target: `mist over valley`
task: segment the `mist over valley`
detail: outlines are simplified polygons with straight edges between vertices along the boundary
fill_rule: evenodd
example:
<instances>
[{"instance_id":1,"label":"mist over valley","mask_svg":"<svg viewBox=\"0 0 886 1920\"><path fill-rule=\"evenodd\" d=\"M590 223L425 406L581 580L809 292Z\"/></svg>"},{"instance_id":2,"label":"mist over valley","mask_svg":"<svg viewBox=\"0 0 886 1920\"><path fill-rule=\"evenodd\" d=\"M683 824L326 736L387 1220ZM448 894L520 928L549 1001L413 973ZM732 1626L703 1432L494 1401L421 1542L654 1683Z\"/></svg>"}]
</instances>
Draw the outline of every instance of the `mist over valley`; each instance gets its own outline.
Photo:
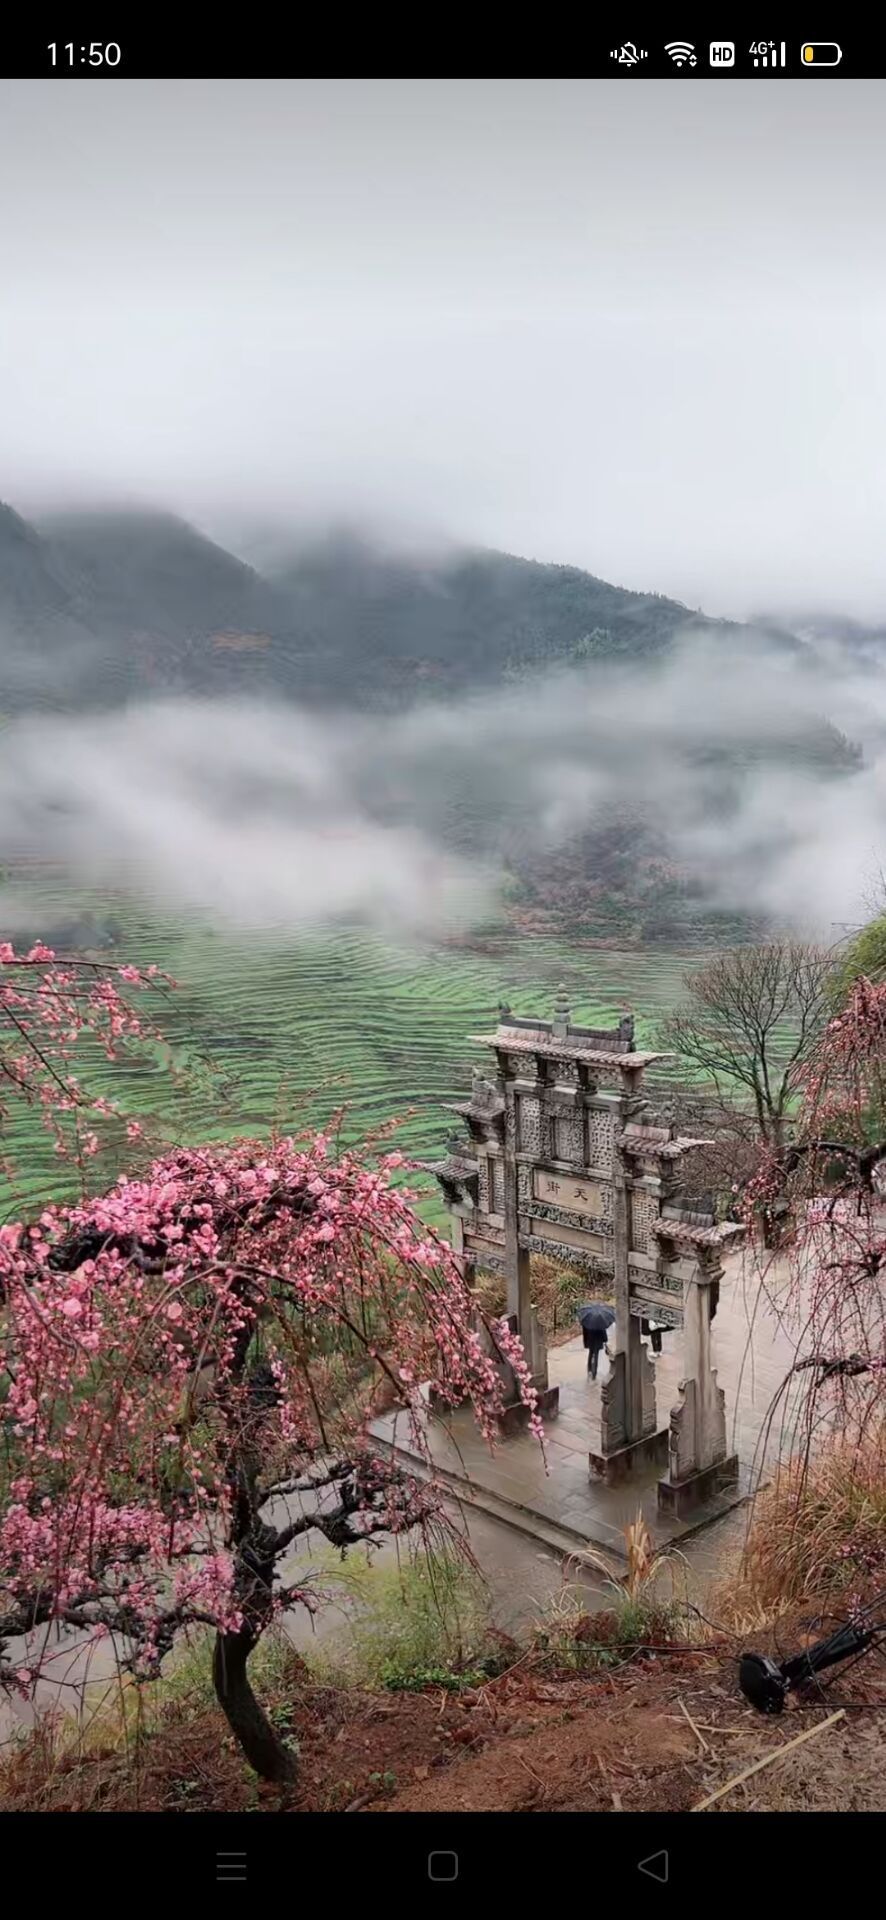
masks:
<instances>
[{"instance_id":1,"label":"mist over valley","mask_svg":"<svg viewBox=\"0 0 886 1920\"><path fill-rule=\"evenodd\" d=\"M0 834L6 859L57 861L92 885L127 880L224 926L306 928L346 921L424 935L535 915L546 928L632 942L716 937L719 927L772 920L823 933L860 915L875 875L883 824L886 685L873 634L865 645L858 631L712 621L660 596L634 594L578 571L478 551L429 559L381 551L354 533L331 535L265 576L170 515L68 514L35 527L7 508L0 521L4 545L0 674L3 692Z\"/></svg>"}]
</instances>

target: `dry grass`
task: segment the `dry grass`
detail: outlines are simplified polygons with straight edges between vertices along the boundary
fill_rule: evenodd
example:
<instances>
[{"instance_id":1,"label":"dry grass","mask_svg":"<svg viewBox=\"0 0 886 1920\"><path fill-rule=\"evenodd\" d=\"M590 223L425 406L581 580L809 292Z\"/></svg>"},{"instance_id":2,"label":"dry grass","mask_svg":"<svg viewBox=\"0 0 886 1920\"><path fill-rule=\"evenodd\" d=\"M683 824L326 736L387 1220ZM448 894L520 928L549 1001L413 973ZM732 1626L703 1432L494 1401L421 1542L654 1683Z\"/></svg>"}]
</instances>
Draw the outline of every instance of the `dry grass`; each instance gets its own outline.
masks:
<instances>
[{"instance_id":1,"label":"dry grass","mask_svg":"<svg viewBox=\"0 0 886 1920\"><path fill-rule=\"evenodd\" d=\"M0 1813L20 1808L80 1811L161 1806L204 1808L222 1804L246 1809L255 1804L258 1786L216 1707L211 1675L212 1633L195 1630L172 1670L157 1681L141 1686L121 1671L115 1681L96 1683L93 1701L87 1693L81 1713L44 1712L32 1728L21 1730L0 1747ZM275 1723L306 1678L305 1664L281 1634L268 1634L252 1660L257 1669L251 1675Z\"/></svg>"},{"instance_id":2,"label":"dry grass","mask_svg":"<svg viewBox=\"0 0 886 1920\"><path fill-rule=\"evenodd\" d=\"M605 1584L612 1589L617 1603L639 1613L646 1609L660 1611L664 1605L674 1608L678 1605L677 1582L680 1577L685 1592L686 1560L677 1548L668 1547L656 1552L649 1528L642 1511L638 1510L636 1518L623 1529L627 1563L625 1573L613 1573L609 1558L592 1548L587 1548L573 1557L566 1565L599 1570L606 1575ZM660 1589L662 1574L669 1575L671 1592L666 1603L663 1599Z\"/></svg>"},{"instance_id":3,"label":"dry grass","mask_svg":"<svg viewBox=\"0 0 886 1920\"><path fill-rule=\"evenodd\" d=\"M886 1584L886 1420L876 1429L869 1427L861 1436L832 1440L820 1454L781 1465L771 1485L759 1493L739 1575L718 1598L718 1605L728 1604L733 1623L761 1624L806 1601L846 1607L855 1595Z\"/></svg>"},{"instance_id":4,"label":"dry grass","mask_svg":"<svg viewBox=\"0 0 886 1920\"><path fill-rule=\"evenodd\" d=\"M613 1572L611 1560L591 1547L573 1556L564 1564L564 1585L558 1600L549 1602L539 1640L553 1656L568 1665L618 1664L632 1649L660 1645L678 1645L686 1640L690 1619L695 1639L700 1631L687 1606L687 1564L679 1551L670 1547L656 1553L645 1518L641 1512L624 1530L627 1566L624 1572ZM583 1585L575 1585L575 1575L590 1572L603 1574L603 1587L611 1593L612 1605L604 1612L586 1610Z\"/></svg>"}]
</instances>

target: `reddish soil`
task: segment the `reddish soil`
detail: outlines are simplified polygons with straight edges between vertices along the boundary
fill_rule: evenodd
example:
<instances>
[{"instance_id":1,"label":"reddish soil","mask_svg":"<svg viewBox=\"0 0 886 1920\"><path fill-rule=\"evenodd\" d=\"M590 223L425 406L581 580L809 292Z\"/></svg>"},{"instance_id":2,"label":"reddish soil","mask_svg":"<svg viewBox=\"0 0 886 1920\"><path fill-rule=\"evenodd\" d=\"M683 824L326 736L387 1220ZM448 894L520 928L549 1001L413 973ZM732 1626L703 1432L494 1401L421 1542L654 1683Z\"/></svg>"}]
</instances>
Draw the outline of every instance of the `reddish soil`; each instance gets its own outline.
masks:
<instances>
[{"instance_id":1,"label":"reddish soil","mask_svg":"<svg viewBox=\"0 0 886 1920\"><path fill-rule=\"evenodd\" d=\"M636 1660L612 1674L557 1674L529 1660L475 1691L386 1694L312 1688L294 1672L274 1714L285 1719L300 1748L299 1784L290 1795L257 1784L236 1750L220 1717L208 1709L172 1711L129 1759L114 1751L51 1760L36 1748L19 1756L0 1778L0 1809L145 1810L262 1809L268 1811L584 1811L687 1810L760 1758L847 1703L847 1718L725 1795L713 1811L810 1809L886 1811L886 1670L878 1660L862 1663L819 1702L794 1705L779 1719L764 1719L746 1704L738 1689L734 1662L723 1649Z\"/></svg>"}]
</instances>

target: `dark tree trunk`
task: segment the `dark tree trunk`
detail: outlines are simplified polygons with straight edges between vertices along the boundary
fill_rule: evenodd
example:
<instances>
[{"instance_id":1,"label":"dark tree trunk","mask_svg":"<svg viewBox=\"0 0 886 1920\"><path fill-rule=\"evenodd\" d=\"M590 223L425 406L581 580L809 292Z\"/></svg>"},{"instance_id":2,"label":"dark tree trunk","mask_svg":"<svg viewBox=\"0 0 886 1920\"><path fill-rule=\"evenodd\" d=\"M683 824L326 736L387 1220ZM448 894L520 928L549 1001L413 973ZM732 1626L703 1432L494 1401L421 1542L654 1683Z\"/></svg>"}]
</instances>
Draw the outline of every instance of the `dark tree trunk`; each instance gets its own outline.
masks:
<instances>
[{"instance_id":1,"label":"dark tree trunk","mask_svg":"<svg viewBox=\"0 0 886 1920\"><path fill-rule=\"evenodd\" d=\"M770 1206L763 1206L761 1210L761 1234L763 1246L766 1251L774 1251L778 1249L779 1240L777 1223Z\"/></svg>"},{"instance_id":2,"label":"dark tree trunk","mask_svg":"<svg viewBox=\"0 0 886 1920\"><path fill-rule=\"evenodd\" d=\"M272 1782L291 1782L296 1776L295 1757L280 1739L252 1691L247 1671L247 1662L255 1644L253 1636L246 1631L217 1633L213 1655L213 1681L217 1698L231 1728L248 1761L260 1778Z\"/></svg>"}]
</instances>

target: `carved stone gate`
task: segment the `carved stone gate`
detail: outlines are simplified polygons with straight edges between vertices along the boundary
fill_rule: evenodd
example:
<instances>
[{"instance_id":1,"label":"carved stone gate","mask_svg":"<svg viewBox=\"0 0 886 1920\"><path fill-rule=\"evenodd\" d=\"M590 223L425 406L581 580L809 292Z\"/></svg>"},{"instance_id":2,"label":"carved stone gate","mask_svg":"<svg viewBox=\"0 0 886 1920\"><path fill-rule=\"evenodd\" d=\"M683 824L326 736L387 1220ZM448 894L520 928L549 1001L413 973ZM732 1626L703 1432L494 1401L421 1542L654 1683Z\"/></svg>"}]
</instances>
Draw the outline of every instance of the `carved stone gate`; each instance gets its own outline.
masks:
<instances>
[{"instance_id":1,"label":"carved stone gate","mask_svg":"<svg viewBox=\"0 0 886 1920\"><path fill-rule=\"evenodd\" d=\"M590 1452L590 1475L612 1484L655 1463L667 1468L658 1487L659 1506L680 1516L737 1476L738 1460L727 1453L725 1398L711 1366L711 1313L722 1275L721 1252L744 1232L736 1222L715 1223L713 1209L691 1199L691 1155L706 1142L679 1136L672 1120L651 1110L641 1085L646 1067L665 1056L635 1050L632 1016L607 1031L573 1026L562 989L551 1022L517 1018L505 1005L495 1034L473 1037L492 1050L496 1067L489 1077L475 1073L470 1098L452 1108L465 1126L443 1161L431 1164L451 1212L453 1242L470 1280L479 1269L505 1277L508 1313L522 1338L543 1412L556 1413L557 1389L549 1386L545 1341L532 1299L531 1258L534 1251L584 1272L590 1289L613 1299L616 1315L616 1349L610 1378L602 1385L600 1450ZM640 1334L644 1321L682 1333L685 1367L679 1403L660 1428L656 1408L654 1368ZM509 1418L520 1418L515 1394Z\"/></svg>"}]
</instances>

